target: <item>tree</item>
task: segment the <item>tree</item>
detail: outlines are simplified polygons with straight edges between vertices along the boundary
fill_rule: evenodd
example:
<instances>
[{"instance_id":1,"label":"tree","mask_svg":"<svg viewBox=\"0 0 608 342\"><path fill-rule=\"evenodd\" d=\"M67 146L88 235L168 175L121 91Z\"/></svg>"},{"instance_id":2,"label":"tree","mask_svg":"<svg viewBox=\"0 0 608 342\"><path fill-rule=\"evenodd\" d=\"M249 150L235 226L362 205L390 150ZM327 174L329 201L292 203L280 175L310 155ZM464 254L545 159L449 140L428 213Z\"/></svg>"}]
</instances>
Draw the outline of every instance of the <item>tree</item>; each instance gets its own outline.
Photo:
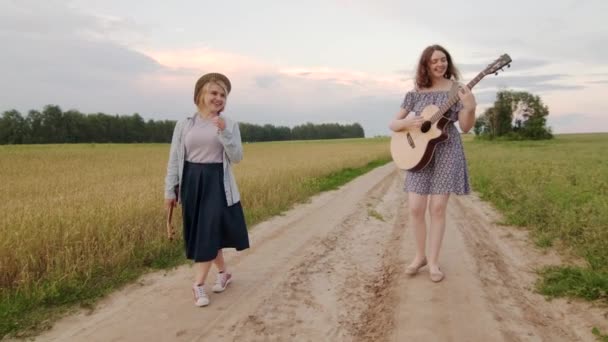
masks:
<instances>
[{"instance_id":1,"label":"tree","mask_svg":"<svg viewBox=\"0 0 608 342\"><path fill-rule=\"evenodd\" d=\"M485 136L490 138L506 136L518 139L550 139L552 136L550 128L546 127L546 118L549 114L548 107L542 103L541 97L522 91L520 92L505 90L497 92L497 98L493 107L488 108L475 124L475 133L479 136Z\"/></svg>"},{"instance_id":2,"label":"tree","mask_svg":"<svg viewBox=\"0 0 608 342\"><path fill-rule=\"evenodd\" d=\"M43 108L42 114L42 132L44 141L48 143L58 143L65 142L67 134L67 130L63 118L63 113L60 107L55 105L48 105Z\"/></svg>"},{"instance_id":3,"label":"tree","mask_svg":"<svg viewBox=\"0 0 608 342\"><path fill-rule=\"evenodd\" d=\"M502 136L512 131L513 111L513 101L512 97L513 93L509 91L500 91L497 95L497 99L491 112L490 111L493 134L495 136Z\"/></svg>"},{"instance_id":4,"label":"tree","mask_svg":"<svg viewBox=\"0 0 608 342\"><path fill-rule=\"evenodd\" d=\"M549 114L549 110L547 106L543 104L539 96L537 96L524 92L520 92L513 98L515 106L523 106L524 108L522 123L519 130L521 136L525 138L538 140L539 139L548 139L552 138L552 134L550 128L546 127L546 119Z\"/></svg>"},{"instance_id":5,"label":"tree","mask_svg":"<svg viewBox=\"0 0 608 342\"><path fill-rule=\"evenodd\" d=\"M24 139L27 137L28 131L27 123L26 121L19 112L15 110L11 110L3 113L0 119L0 144L19 144L24 143Z\"/></svg>"},{"instance_id":6,"label":"tree","mask_svg":"<svg viewBox=\"0 0 608 342\"><path fill-rule=\"evenodd\" d=\"M30 133L25 142L26 143L31 144L42 143L46 143L43 136L44 130L42 123L43 119L42 120L42 115L39 111L35 110L29 110L26 120Z\"/></svg>"}]
</instances>

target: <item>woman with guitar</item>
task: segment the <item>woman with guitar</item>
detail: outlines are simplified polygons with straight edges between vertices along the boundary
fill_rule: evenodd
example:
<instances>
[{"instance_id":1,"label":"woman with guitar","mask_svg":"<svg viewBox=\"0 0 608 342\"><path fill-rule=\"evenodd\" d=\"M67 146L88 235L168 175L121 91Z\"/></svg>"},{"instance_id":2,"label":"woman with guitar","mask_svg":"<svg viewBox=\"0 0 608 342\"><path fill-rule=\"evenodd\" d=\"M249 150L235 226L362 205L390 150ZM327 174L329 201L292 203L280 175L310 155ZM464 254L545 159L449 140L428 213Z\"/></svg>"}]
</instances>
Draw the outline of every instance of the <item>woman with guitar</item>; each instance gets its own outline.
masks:
<instances>
[{"instance_id":1,"label":"woman with guitar","mask_svg":"<svg viewBox=\"0 0 608 342\"><path fill-rule=\"evenodd\" d=\"M415 275L420 268L428 264L431 281L440 282L445 277L439 266L438 259L445 229L446 209L450 194L464 195L470 192L467 166L460 134L454 124L457 120L461 130L466 133L474 126L475 118L476 100L469 88L458 84L459 73L446 49L438 45L431 45L423 51L419 60L415 80L415 89L406 93L400 110L390 125L390 129L395 132L409 131L426 132L433 128L422 113L430 111L438 112L442 107L454 102L449 108L442 108L446 111L442 116L443 123L440 132L445 139L436 144L427 161L420 169L407 171L405 189L408 193L409 214L413 225L416 242L416 257L406 269L406 274ZM431 218L429 235L430 239L428 258L426 252L427 230L424 216L428 206ZM416 140L410 137L408 132L409 143L414 149ZM415 115L407 115L414 111Z\"/></svg>"}]
</instances>

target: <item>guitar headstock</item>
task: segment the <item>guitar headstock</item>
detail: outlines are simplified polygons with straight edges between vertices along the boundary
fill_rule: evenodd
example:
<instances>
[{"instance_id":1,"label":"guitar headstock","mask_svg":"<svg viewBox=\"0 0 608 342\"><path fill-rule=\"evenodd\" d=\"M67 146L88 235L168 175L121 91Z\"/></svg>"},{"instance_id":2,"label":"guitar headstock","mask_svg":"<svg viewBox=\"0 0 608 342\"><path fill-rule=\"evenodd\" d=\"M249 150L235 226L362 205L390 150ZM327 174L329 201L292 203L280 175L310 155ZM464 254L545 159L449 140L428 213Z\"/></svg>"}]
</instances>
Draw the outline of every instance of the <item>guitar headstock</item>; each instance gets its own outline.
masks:
<instances>
[{"instance_id":1,"label":"guitar headstock","mask_svg":"<svg viewBox=\"0 0 608 342\"><path fill-rule=\"evenodd\" d=\"M503 69L505 66L510 67L510 63L513 62L508 54L504 54L501 56L496 60L492 63L487 66L481 73L484 75L494 74L498 75L498 71L504 71Z\"/></svg>"}]
</instances>

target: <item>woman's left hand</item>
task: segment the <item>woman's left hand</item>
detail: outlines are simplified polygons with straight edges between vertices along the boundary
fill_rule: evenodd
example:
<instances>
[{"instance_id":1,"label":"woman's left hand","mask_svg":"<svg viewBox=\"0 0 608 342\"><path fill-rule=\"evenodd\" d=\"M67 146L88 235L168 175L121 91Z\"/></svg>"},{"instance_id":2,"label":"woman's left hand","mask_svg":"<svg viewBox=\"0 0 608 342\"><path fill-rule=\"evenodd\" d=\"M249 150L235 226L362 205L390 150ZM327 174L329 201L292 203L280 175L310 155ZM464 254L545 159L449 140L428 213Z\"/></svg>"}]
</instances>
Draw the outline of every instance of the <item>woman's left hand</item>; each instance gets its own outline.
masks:
<instances>
[{"instance_id":1,"label":"woman's left hand","mask_svg":"<svg viewBox=\"0 0 608 342\"><path fill-rule=\"evenodd\" d=\"M219 131L223 131L225 128L226 127L225 122L221 117L217 116L212 119L213 124L217 127Z\"/></svg>"},{"instance_id":2,"label":"woman's left hand","mask_svg":"<svg viewBox=\"0 0 608 342\"><path fill-rule=\"evenodd\" d=\"M463 109L470 111L475 109L477 104L474 96L468 87L466 85L459 88L458 94L460 98L463 105Z\"/></svg>"}]
</instances>

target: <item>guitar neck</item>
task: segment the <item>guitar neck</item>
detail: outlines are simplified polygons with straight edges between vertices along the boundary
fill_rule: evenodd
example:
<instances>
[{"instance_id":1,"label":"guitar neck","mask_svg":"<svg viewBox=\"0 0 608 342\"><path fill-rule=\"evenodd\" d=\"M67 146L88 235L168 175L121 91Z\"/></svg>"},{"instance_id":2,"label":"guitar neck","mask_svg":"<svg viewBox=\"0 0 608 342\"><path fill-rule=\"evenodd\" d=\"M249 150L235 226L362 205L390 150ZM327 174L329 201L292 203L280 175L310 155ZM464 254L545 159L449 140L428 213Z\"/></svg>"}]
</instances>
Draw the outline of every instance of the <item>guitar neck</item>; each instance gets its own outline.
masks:
<instances>
[{"instance_id":1,"label":"guitar neck","mask_svg":"<svg viewBox=\"0 0 608 342\"><path fill-rule=\"evenodd\" d=\"M451 95L446 103L442 105L436 113L432 117L431 122L435 122L439 120L452 106L456 104L459 100L458 92ZM470 89L472 89L485 75L482 73L480 73L466 85Z\"/></svg>"}]
</instances>

